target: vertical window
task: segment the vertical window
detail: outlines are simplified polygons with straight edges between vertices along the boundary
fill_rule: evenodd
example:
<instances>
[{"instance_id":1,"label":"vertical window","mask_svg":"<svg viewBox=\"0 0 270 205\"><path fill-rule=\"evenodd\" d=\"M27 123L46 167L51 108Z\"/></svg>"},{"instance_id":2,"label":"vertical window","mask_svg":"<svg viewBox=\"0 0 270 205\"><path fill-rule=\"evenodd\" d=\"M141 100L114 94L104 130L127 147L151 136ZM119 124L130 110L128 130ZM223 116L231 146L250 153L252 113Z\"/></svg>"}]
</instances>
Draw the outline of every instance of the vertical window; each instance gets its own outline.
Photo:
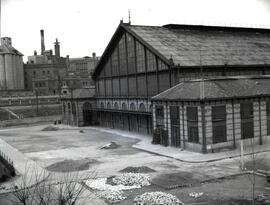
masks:
<instances>
[{"instance_id":1,"label":"vertical window","mask_svg":"<svg viewBox=\"0 0 270 205\"><path fill-rule=\"evenodd\" d=\"M164 63L162 63L164 62L159 59L158 60L158 70L164 70L168 69L168 66Z\"/></svg>"},{"instance_id":2,"label":"vertical window","mask_svg":"<svg viewBox=\"0 0 270 205\"><path fill-rule=\"evenodd\" d=\"M127 36L127 44L128 60L128 65L129 73L134 73L136 72L135 65L135 53L134 44L134 40L133 36L132 36L127 33L126 38Z\"/></svg>"},{"instance_id":3,"label":"vertical window","mask_svg":"<svg viewBox=\"0 0 270 205\"><path fill-rule=\"evenodd\" d=\"M253 103L242 103L240 104L241 120L241 138L243 139L252 138L254 137L254 133L253 116Z\"/></svg>"},{"instance_id":4,"label":"vertical window","mask_svg":"<svg viewBox=\"0 0 270 205\"><path fill-rule=\"evenodd\" d=\"M267 122L267 135L270 135L270 102L266 102L266 108Z\"/></svg>"},{"instance_id":5,"label":"vertical window","mask_svg":"<svg viewBox=\"0 0 270 205\"><path fill-rule=\"evenodd\" d=\"M197 107L187 107L187 119L188 137L188 142L197 143L199 143L198 123L198 111Z\"/></svg>"},{"instance_id":6,"label":"vertical window","mask_svg":"<svg viewBox=\"0 0 270 205\"><path fill-rule=\"evenodd\" d=\"M147 71L155 71L156 69L156 59L154 55L148 50L147 51Z\"/></svg>"},{"instance_id":7,"label":"vertical window","mask_svg":"<svg viewBox=\"0 0 270 205\"><path fill-rule=\"evenodd\" d=\"M136 53L137 72L145 72L145 54L143 45L136 41Z\"/></svg>"},{"instance_id":8,"label":"vertical window","mask_svg":"<svg viewBox=\"0 0 270 205\"><path fill-rule=\"evenodd\" d=\"M177 106L170 106L170 113L171 129L171 145L175 147L180 147L180 124L179 107Z\"/></svg>"},{"instance_id":9,"label":"vertical window","mask_svg":"<svg viewBox=\"0 0 270 205\"><path fill-rule=\"evenodd\" d=\"M127 72L127 65L126 67L127 63L126 54L126 50L125 35L123 35L119 43L119 58L120 70L120 74L126 74Z\"/></svg>"},{"instance_id":10,"label":"vertical window","mask_svg":"<svg viewBox=\"0 0 270 205\"><path fill-rule=\"evenodd\" d=\"M118 65L119 67L118 58L118 51L117 46L112 54L111 60L112 64L112 74L115 75L119 75L119 70Z\"/></svg>"},{"instance_id":11,"label":"vertical window","mask_svg":"<svg viewBox=\"0 0 270 205\"><path fill-rule=\"evenodd\" d=\"M157 127L163 127L164 125L164 107L162 106L156 106L156 111L155 109L156 113L156 121Z\"/></svg>"},{"instance_id":12,"label":"vertical window","mask_svg":"<svg viewBox=\"0 0 270 205\"><path fill-rule=\"evenodd\" d=\"M227 141L226 130L226 106L213 106L212 109L212 121L213 139L213 143L218 143L225 142Z\"/></svg>"}]
</instances>

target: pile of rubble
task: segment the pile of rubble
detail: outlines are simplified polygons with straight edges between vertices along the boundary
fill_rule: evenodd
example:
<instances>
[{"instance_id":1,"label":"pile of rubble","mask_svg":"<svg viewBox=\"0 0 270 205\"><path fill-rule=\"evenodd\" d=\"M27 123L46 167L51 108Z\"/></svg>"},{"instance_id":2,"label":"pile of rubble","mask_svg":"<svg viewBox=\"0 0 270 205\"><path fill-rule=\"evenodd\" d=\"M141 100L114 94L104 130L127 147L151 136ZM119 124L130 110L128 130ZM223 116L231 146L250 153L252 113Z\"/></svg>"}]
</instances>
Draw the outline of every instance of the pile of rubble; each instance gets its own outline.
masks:
<instances>
[{"instance_id":1,"label":"pile of rubble","mask_svg":"<svg viewBox=\"0 0 270 205\"><path fill-rule=\"evenodd\" d=\"M150 185L149 178L149 176L145 174L131 173L127 173L114 177L112 180L115 185L107 184L107 178L102 178L93 180L89 180L84 183L91 189L97 190L97 196L112 204L117 203L122 200L126 199L126 197L124 194L123 190L127 190L139 188Z\"/></svg>"},{"instance_id":2,"label":"pile of rubble","mask_svg":"<svg viewBox=\"0 0 270 205\"><path fill-rule=\"evenodd\" d=\"M135 197L134 201L134 205L154 205L152 204L159 205L165 205L163 204L170 205L183 205L183 203L176 197L170 194L169 194L162 192L147 192L143 194L136 197Z\"/></svg>"},{"instance_id":3,"label":"pile of rubble","mask_svg":"<svg viewBox=\"0 0 270 205\"><path fill-rule=\"evenodd\" d=\"M111 204L118 203L123 200L126 199L126 196L124 196L123 191L119 190L104 190L106 191L101 191L96 195L99 197L104 199L108 202L113 203Z\"/></svg>"},{"instance_id":4,"label":"pile of rubble","mask_svg":"<svg viewBox=\"0 0 270 205\"><path fill-rule=\"evenodd\" d=\"M113 178L112 180L115 184L119 185L121 184L127 186L149 186L150 184L149 180L149 175L140 173L125 173L123 174L122 174Z\"/></svg>"}]
</instances>

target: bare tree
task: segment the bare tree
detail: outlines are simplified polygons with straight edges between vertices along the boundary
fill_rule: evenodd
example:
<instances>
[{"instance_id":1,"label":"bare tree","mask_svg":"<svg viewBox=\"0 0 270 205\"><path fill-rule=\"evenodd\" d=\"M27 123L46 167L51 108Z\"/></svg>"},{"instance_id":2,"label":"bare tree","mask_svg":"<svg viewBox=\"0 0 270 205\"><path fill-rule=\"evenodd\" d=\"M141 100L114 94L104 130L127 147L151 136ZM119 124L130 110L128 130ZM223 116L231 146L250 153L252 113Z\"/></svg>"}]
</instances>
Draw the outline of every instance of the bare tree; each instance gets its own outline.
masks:
<instances>
[{"instance_id":1,"label":"bare tree","mask_svg":"<svg viewBox=\"0 0 270 205\"><path fill-rule=\"evenodd\" d=\"M91 193L86 187L84 181L86 180L95 178L95 172L91 171L82 173L78 171L72 172L63 173L54 175L52 174L48 175L48 172L45 171L41 173L36 171L34 172L28 172L31 171L27 169L25 173L34 173L32 177L32 174L22 176L18 182L14 185L13 198L11 201L14 205L22 204L23 205L82 205L86 204L85 201L91 198Z\"/></svg>"},{"instance_id":2,"label":"bare tree","mask_svg":"<svg viewBox=\"0 0 270 205\"><path fill-rule=\"evenodd\" d=\"M249 143L249 146L243 147L242 147L244 142L242 140L241 143L240 155L239 153L240 158L235 158L235 159L239 165L240 169L246 173L247 173L247 176L251 184L252 188L252 204L255 205L256 195L256 181L257 169L258 165L264 161L265 159L265 155L263 156L259 155L259 150L256 151L255 148L257 146L256 139L254 138L249 138L251 139L246 139L246 143Z\"/></svg>"}]
</instances>

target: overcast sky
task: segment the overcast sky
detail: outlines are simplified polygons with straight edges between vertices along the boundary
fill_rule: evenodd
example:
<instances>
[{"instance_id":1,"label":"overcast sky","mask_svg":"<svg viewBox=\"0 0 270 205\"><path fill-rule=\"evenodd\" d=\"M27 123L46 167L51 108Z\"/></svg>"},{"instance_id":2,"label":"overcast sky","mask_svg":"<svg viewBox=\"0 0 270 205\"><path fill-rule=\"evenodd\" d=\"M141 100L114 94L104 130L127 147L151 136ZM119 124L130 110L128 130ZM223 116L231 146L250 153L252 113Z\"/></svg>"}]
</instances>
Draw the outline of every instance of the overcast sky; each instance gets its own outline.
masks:
<instances>
[{"instance_id":1,"label":"overcast sky","mask_svg":"<svg viewBox=\"0 0 270 205\"><path fill-rule=\"evenodd\" d=\"M124 22L128 22L128 11L130 8L131 14L131 23L138 25L162 25L171 23L178 24L230 25L252 27L250 26L270 27L270 0L165 0L80 0L2 0L2 16L1 35L11 37L13 42L13 46L20 51L26 56L32 55L35 49L40 54L40 29L45 29L45 37L46 49L53 49L53 43L57 37L60 42L62 56L78 57L89 56L94 52L101 56L104 50L122 18Z\"/></svg>"}]
</instances>

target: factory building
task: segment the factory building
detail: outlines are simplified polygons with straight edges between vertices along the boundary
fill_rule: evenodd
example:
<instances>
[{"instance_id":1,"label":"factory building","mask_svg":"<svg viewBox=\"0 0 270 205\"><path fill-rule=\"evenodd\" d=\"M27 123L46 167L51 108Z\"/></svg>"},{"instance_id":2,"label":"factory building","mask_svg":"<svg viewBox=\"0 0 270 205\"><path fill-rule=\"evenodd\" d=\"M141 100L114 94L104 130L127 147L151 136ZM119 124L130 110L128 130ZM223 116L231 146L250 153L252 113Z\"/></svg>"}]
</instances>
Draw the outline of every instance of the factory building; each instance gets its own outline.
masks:
<instances>
[{"instance_id":1,"label":"factory building","mask_svg":"<svg viewBox=\"0 0 270 205\"><path fill-rule=\"evenodd\" d=\"M60 93L63 79L67 74L67 65L66 58L60 56L60 44L57 38L54 44L54 55L52 50L45 50L45 43L44 30L40 30L41 40L41 54L38 55L35 50L33 56L28 56L27 64L24 65L24 71L25 89L32 91L39 95L56 95Z\"/></svg>"},{"instance_id":2,"label":"factory building","mask_svg":"<svg viewBox=\"0 0 270 205\"><path fill-rule=\"evenodd\" d=\"M3 37L2 39L1 37L0 56L0 90L17 90L24 89L23 64L22 54L12 46L12 42L11 38L7 37Z\"/></svg>"},{"instance_id":3,"label":"factory building","mask_svg":"<svg viewBox=\"0 0 270 205\"><path fill-rule=\"evenodd\" d=\"M67 76L63 79L62 88L62 93L65 94L70 93L71 90L82 88L90 88L94 86L94 82L92 78L92 74L98 62L99 58L100 57L97 57L95 53L92 53L92 57L88 56L87 56L80 58L69 58L69 56L67 56Z\"/></svg>"}]
</instances>

